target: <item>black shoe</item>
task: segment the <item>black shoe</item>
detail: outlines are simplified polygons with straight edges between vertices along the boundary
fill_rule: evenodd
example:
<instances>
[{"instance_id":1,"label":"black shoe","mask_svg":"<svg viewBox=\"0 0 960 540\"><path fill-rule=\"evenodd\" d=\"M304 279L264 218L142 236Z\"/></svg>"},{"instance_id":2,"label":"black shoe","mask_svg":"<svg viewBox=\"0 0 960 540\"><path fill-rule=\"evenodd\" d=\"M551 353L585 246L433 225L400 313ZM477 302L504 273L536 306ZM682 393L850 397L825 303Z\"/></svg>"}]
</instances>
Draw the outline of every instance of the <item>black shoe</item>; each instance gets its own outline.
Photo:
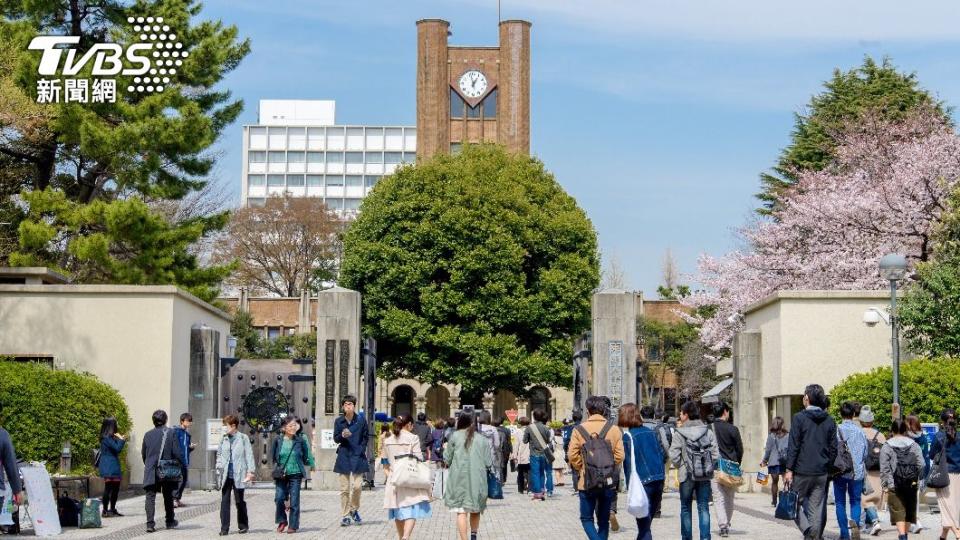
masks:
<instances>
[{"instance_id":1,"label":"black shoe","mask_svg":"<svg viewBox=\"0 0 960 540\"><path fill-rule=\"evenodd\" d=\"M228 531L224 531L222 529L219 533L219 536L226 536L228 535Z\"/></svg>"},{"instance_id":2,"label":"black shoe","mask_svg":"<svg viewBox=\"0 0 960 540\"><path fill-rule=\"evenodd\" d=\"M240 534L245 534L248 532L248 528L246 527L244 528L240 528L238 532Z\"/></svg>"},{"instance_id":3,"label":"black shoe","mask_svg":"<svg viewBox=\"0 0 960 540\"><path fill-rule=\"evenodd\" d=\"M661 517L661 511L658 510L655 514L654 517L656 519L660 519Z\"/></svg>"},{"instance_id":4,"label":"black shoe","mask_svg":"<svg viewBox=\"0 0 960 540\"><path fill-rule=\"evenodd\" d=\"M176 520L166 524L166 529L176 529L180 523Z\"/></svg>"},{"instance_id":5,"label":"black shoe","mask_svg":"<svg viewBox=\"0 0 960 540\"><path fill-rule=\"evenodd\" d=\"M124 515L119 512L115 509L114 509L110 511L113 517L123 517Z\"/></svg>"},{"instance_id":6,"label":"black shoe","mask_svg":"<svg viewBox=\"0 0 960 540\"><path fill-rule=\"evenodd\" d=\"M147 525L146 530L147 533L152 533L156 531L156 529L154 525Z\"/></svg>"}]
</instances>

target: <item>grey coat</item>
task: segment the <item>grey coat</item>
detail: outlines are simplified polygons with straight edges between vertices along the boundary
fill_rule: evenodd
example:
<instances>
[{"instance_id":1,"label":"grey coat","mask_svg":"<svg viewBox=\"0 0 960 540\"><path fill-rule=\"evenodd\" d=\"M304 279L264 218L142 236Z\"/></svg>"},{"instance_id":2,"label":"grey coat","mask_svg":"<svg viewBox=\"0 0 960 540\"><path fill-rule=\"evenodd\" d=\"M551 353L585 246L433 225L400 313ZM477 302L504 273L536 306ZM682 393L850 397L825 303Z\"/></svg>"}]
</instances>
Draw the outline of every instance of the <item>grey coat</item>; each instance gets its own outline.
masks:
<instances>
[{"instance_id":1,"label":"grey coat","mask_svg":"<svg viewBox=\"0 0 960 540\"><path fill-rule=\"evenodd\" d=\"M156 472L160 459L169 460L174 459L183 464L184 458L173 429L163 426L148 431L143 438L141 450L141 456L144 463L143 487L158 485ZM159 454L163 446L163 456ZM166 440L163 444L164 434L166 435Z\"/></svg>"},{"instance_id":2,"label":"grey coat","mask_svg":"<svg viewBox=\"0 0 960 540\"><path fill-rule=\"evenodd\" d=\"M255 464L251 441L247 435L238 431L234 436L232 444L228 435L223 436L217 451L216 460L216 465L218 488L222 489L228 477L229 465L232 456L234 485L236 489L244 489L248 486L244 480L248 472L255 472Z\"/></svg>"},{"instance_id":3,"label":"grey coat","mask_svg":"<svg viewBox=\"0 0 960 540\"><path fill-rule=\"evenodd\" d=\"M708 445L714 461L719 459L719 449L713 432L701 420L690 420L681 427L676 429L670 449L670 460L678 470L678 480L681 484L689 479L688 464L690 460L687 456L686 440L697 440L703 437L702 444Z\"/></svg>"},{"instance_id":4,"label":"grey coat","mask_svg":"<svg viewBox=\"0 0 960 540\"><path fill-rule=\"evenodd\" d=\"M897 457L894 447L899 448L909 448L922 476L925 464L921 449L917 443L911 438L902 436L898 436L888 439L881 449L880 456L880 470L881 484L884 488L893 490L895 486L894 475L897 465Z\"/></svg>"}]
</instances>

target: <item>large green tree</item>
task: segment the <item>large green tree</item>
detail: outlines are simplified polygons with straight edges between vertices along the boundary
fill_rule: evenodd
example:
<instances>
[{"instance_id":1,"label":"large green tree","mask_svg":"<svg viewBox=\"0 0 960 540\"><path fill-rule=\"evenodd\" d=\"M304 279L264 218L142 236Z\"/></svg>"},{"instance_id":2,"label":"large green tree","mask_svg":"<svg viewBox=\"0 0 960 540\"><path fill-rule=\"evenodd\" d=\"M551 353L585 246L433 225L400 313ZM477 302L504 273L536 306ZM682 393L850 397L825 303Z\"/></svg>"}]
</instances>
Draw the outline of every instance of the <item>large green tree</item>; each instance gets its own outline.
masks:
<instances>
[{"instance_id":1,"label":"large green tree","mask_svg":"<svg viewBox=\"0 0 960 540\"><path fill-rule=\"evenodd\" d=\"M226 73L235 68L249 50L249 41L238 39L238 30L215 21L193 21L202 6L193 0L165 0L125 2L114 0L48 0L33 2L0 2L0 224L0 251L14 265L45 265L72 275L76 281L94 282L178 284L209 300L228 271L226 267L202 268L190 246L227 223L223 213L170 220L155 207L164 200L179 200L204 187L215 161L209 148L241 111L242 103L216 87ZM183 57L160 93L127 92L134 76L116 75L117 95L116 103L37 103L38 66L41 54L26 47L38 35L80 36L77 58L99 43L131 44L139 40L127 17L161 17L189 56ZM90 77L93 62L89 62L76 77ZM11 248L9 240L15 227L18 243Z\"/></svg>"},{"instance_id":2,"label":"large green tree","mask_svg":"<svg viewBox=\"0 0 960 540\"><path fill-rule=\"evenodd\" d=\"M796 115L790 142L781 152L778 162L770 172L761 173L762 191L756 196L762 203L759 213L765 215L776 215L783 192L796 184L799 171L821 171L834 160L839 135L848 124L857 120L866 113L876 114L879 120L898 120L919 107L932 107L949 122L949 112L942 102L921 87L914 73L901 73L887 57L879 64L868 55L861 66L847 71L835 70L832 78L824 83L825 91L812 97L805 111Z\"/></svg>"},{"instance_id":3,"label":"large green tree","mask_svg":"<svg viewBox=\"0 0 960 540\"><path fill-rule=\"evenodd\" d=\"M362 292L364 332L378 340L378 357L385 376L412 376L433 383L458 383L468 391L506 389L521 393L531 384L571 385L571 339L590 326L590 295L600 282L596 233L586 215L537 159L508 153L498 146L467 146L456 156L443 155L416 166L405 167L382 180L362 204L360 215L345 235L340 284Z\"/></svg>"}]
</instances>

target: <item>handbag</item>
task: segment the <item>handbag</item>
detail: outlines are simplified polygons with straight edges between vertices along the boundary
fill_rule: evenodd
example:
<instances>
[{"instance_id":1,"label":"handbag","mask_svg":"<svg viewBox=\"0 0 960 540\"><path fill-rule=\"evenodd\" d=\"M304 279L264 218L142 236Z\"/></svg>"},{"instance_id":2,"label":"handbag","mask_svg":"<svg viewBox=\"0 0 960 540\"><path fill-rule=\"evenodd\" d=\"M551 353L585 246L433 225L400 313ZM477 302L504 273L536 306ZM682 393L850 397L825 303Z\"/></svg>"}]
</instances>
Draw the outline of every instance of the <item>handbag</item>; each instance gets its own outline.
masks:
<instances>
[{"instance_id":1,"label":"handbag","mask_svg":"<svg viewBox=\"0 0 960 540\"><path fill-rule=\"evenodd\" d=\"M756 477L756 483L762 486L766 486L769 482L769 475L759 470Z\"/></svg>"},{"instance_id":2,"label":"handbag","mask_svg":"<svg viewBox=\"0 0 960 540\"><path fill-rule=\"evenodd\" d=\"M291 447L291 450L283 464L276 463L272 471L272 478L276 481L282 480L287 476L286 471L286 467L294 452L294 447ZM282 443L282 439L277 447L278 454ZM299 439L294 439L293 445L298 444Z\"/></svg>"},{"instance_id":3,"label":"handbag","mask_svg":"<svg viewBox=\"0 0 960 540\"><path fill-rule=\"evenodd\" d=\"M780 493L775 512L775 516L777 519L794 521L797 518L799 497L797 493L788 489L786 489Z\"/></svg>"},{"instance_id":4,"label":"handbag","mask_svg":"<svg viewBox=\"0 0 960 540\"><path fill-rule=\"evenodd\" d=\"M744 482L741 469L739 464L731 460L720 458L715 473L715 478L718 483L725 486L733 488L741 486Z\"/></svg>"},{"instance_id":5,"label":"handbag","mask_svg":"<svg viewBox=\"0 0 960 540\"><path fill-rule=\"evenodd\" d=\"M937 489L947 488L950 484L948 465L946 457L946 439L941 441L941 448L935 460L930 469L926 482L926 487Z\"/></svg>"},{"instance_id":6,"label":"handbag","mask_svg":"<svg viewBox=\"0 0 960 540\"><path fill-rule=\"evenodd\" d=\"M487 470L488 496L489 499L495 499L499 500L504 498L502 485L494 472Z\"/></svg>"},{"instance_id":7,"label":"handbag","mask_svg":"<svg viewBox=\"0 0 960 540\"><path fill-rule=\"evenodd\" d=\"M552 447L547 445L538 429L535 423L528 428L534 436L543 452L548 462L548 463L552 464L555 458L554 453L553 455Z\"/></svg>"},{"instance_id":8,"label":"handbag","mask_svg":"<svg viewBox=\"0 0 960 540\"><path fill-rule=\"evenodd\" d=\"M432 489L433 485L429 467L417 457L411 454L407 454L395 457L391 468L390 479L394 486L409 489Z\"/></svg>"},{"instance_id":9,"label":"handbag","mask_svg":"<svg viewBox=\"0 0 960 540\"><path fill-rule=\"evenodd\" d=\"M650 508L650 502L643 485L638 475L636 466L632 466L628 485L627 506L627 512L638 519L648 517Z\"/></svg>"},{"instance_id":10,"label":"handbag","mask_svg":"<svg viewBox=\"0 0 960 540\"><path fill-rule=\"evenodd\" d=\"M101 515L101 500L88 498L83 501L79 519L78 527L81 529L92 528L102 528Z\"/></svg>"},{"instance_id":11,"label":"handbag","mask_svg":"<svg viewBox=\"0 0 960 540\"><path fill-rule=\"evenodd\" d=\"M180 481L182 477L182 469L180 461L175 459L163 459L163 455L166 441L169 429L165 429L162 435L162 439L160 451L158 458L157 471L157 478L159 481L168 482Z\"/></svg>"}]
</instances>

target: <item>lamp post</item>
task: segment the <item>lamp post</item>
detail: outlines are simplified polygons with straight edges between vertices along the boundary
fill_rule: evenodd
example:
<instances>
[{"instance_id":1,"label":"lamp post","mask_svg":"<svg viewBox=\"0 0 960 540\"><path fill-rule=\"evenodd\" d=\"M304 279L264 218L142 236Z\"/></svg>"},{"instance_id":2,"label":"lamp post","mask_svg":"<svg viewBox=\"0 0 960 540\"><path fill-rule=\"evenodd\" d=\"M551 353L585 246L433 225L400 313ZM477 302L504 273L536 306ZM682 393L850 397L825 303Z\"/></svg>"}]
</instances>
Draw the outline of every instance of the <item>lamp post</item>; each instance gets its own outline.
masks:
<instances>
[{"instance_id":1,"label":"lamp post","mask_svg":"<svg viewBox=\"0 0 960 540\"><path fill-rule=\"evenodd\" d=\"M906 257L900 254L888 254L881 258L879 264L880 276L889 281L891 290L890 324L892 333L891 342L892 346L893 368L893 418L900 418L900 389L899 384L900 358L899 335L899 322L896 310L897 308L896 302L897 282L905 278L907 271L907 262Z\"/></svg>"}]
</instances>

